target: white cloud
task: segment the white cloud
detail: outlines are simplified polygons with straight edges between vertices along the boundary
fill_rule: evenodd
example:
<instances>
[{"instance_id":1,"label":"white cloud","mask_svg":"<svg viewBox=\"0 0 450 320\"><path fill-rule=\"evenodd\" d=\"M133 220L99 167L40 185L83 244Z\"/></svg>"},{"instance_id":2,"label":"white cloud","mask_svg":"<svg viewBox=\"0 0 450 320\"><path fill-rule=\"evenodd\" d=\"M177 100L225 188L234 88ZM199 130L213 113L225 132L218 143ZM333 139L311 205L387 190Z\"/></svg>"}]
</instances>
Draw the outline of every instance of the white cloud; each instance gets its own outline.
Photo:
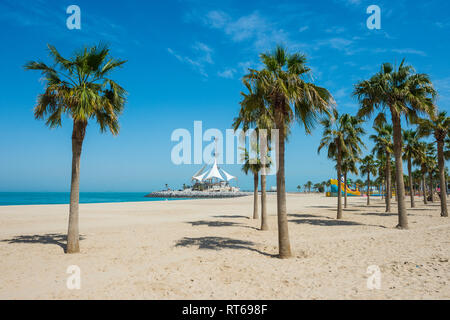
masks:
<instances>
[{"instance_id":1,"label":"white cloud","mask_svg":"<svg viewBox=\"0 0 450 320\"><path fill-rule=\"evenodd\" d=\"M208 23L214 28L223 28L225 25L230 19L228 15L221 11L211 11L207 13L206 18L206 23Z\"/></svg>"},{"instance_id":2,"label":"white cloud","mask_svg":"<svg viewBox=\"0 0 450 320\"><path fill-rule=\"evenodd\" d=\"M354 55L354 54L362 51L366 49L359 47L355 48L354 43L356 43L352 40L347 39L343 38L336 37L332 38L320 40L319 40L314 44L313 45L314 50L318 50L322 47L327 47L340 51L344 52L347 55Z\"/></svg>"},{"instance_id":3,"label":"white cloud","mask_svg":"<svg viewBox=\"0 0 450 320\"><path fill-rule=\"evenodd\" d=\"M346 28L342 27L339 27L335 26L330 28L329 28L325 30L325 32L330 33L336 34L340 34L346 32Z\"/></svg>"},{"instance_id":4,"label":"white cloud","mask_svg":"<svg viewBox=\"0 0 450 320\"><path fill-rule=\"evenodd\" d=\"M361 4L361 0L334 0L337 2L342 3L347 6L359 6L357 5Z\"/></svg>"},{"instance_id":5,"label":"white cloud","mask_svg":"<svg viewBox=\"0 0 450 320\"><path fill-rule=\"evenodd\" d=\"M170 54L176 58L179 62L185 63L189 65L203 76L208 78L208 74L205 70L206 65L214 63L211 56L213 51L210 47L205 44L200 42L196 42L192 48L196 53L196 57L192 58L188 56L177 54L173 49L169 48L167 49Z\"/></svg>"},{"instance_id":6,"label":"white cloud","mask_svg":"<svg viewBox=\"0 0 450 320\"><path fill-rule=\"evenodd\" d=\"M336 100L340 100L345 99L350 97L350 95L349 90L345 88L340 88L342 89L337 90L333 96Z\"/></svg>"},{"instance_id":7,"label":"white cloud","mask_svg":"<svg viewBox=\"0 0 450 320\"><path fill-rule=\"evenodd\" d=\"M423 56L427 56L428 55L424 52L419 50L408 48L404 48L406 49L393 49L392 52L402 54L411 54Z\"/></svg>"},{"instance_id":8,"label":"white cloud","mask_svg":"<svg viewBox=\"0 0 450 320\"><path fill-rule=\"evenodd\" d=\"M450 27L450 21L446 21L448 22L435 22L435 26L441 29L447 28Z\"/></svg>"},{"instance_id":9,"label":"white cloud","mask_svg":"<svg viewBox=\"0 0 450 320\"><path fill-rule=\"evenodd\" d=\"M242 72L243 73L248 73L248 69L252 67L255 64L252 62L249 61L245 62L240 62L238 65Z\"/></svg>"},{"instance_id":10,"label":"white cloud","mask_svg":"<svg viewBox=\"0 0 450 320\"><path fill-rule=\"evenodd\" d=\"M211 28L221 30L233 41L236 42L251 41L256 50L266 50L272 47L276 44L290 44L288 33L282 29L277 27L276 24L262 16L257 12L234 19L227 14L221 11L209 11L203 20L204 23Z\"/></svg>"},{"instance_id":11,"label":"white cloud","mask_svg":"<svg viewBox=\"0 0 450 320\"><path fill-rule=\"evenodd\" d=\"M234 78L234 76L236 72L236 70L234 69L227 69L221 72L218 72L218 76L224 78L230 79Z\"/></svg>"},{"instance_id":12,"label":"white cloud","mask_svg":"<svg viewBox=\"0 0 450 320\"><path fill-rule=\"evenodd\" d=\"M309 26L304 26L298 29L300 30L297 30L301 33L306 31L309 30Z\"/></svg>"},{"instance_id":13,"label":"white cloud","mask_svg":"<svg viewBox=\"0 0 450 320\"><path fill-rule=\"evenodd\" d=\"M207 63L212 64L214 63L211 55L213 51L210 47L205 44L200 42L196 42L193 47L195 50L200 52L202 56L199 59Z\"/></svg>"}]
</instances>

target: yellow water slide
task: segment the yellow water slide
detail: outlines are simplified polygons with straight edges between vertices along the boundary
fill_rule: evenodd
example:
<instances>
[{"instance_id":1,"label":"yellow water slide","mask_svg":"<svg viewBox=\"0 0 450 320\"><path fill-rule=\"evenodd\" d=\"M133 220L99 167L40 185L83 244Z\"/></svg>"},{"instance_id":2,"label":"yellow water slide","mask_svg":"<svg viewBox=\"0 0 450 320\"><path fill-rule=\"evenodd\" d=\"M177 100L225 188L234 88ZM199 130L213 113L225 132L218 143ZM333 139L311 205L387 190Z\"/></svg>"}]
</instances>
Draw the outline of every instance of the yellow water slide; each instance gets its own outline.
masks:
<instances>
[{"instance_id":1,"label":"yellow water slide","mask_svg":"<svg viewBox=\"0 0 450 320\"><path fill-rule=\"evenodd\" d=\"M341 189L343 193L344 194L345 194L343 190L346 190L348 196L361 196L361 192L357 190L353 190L348 187L347 185L346 189L343 182L341 182ZM338 180L334 179L331 179L330 184L331 182L331 189L332 193L337 193L338 187Z\"/></svg>"}]
</instances>

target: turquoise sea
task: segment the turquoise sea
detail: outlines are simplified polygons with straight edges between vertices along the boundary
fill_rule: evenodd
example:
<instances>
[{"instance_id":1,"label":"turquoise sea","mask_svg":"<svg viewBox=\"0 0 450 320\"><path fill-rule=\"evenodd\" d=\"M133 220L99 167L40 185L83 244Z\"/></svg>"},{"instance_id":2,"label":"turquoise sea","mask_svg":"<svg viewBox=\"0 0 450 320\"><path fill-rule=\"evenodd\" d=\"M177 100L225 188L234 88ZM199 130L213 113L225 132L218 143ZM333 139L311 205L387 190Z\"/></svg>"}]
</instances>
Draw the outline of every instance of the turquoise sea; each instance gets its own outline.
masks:
<instances>
[{"instance_id":1,"label":"turquoise sea","mask_svg":"<svg viewBox=\"0 0 450 320\"><path fill-rule=\"evenodd\" d=\"M0 206L23 205L33 205L56 204L69 204L70 196L70 192L0 192ZM158 201L162 201L167 200L164 198L147 198L143 197L148 193L107 192L80 192L80 203L103 203L126 202ZM179 199L167 199L170 200L181 200Z\"/></svg>"}]
</instances>

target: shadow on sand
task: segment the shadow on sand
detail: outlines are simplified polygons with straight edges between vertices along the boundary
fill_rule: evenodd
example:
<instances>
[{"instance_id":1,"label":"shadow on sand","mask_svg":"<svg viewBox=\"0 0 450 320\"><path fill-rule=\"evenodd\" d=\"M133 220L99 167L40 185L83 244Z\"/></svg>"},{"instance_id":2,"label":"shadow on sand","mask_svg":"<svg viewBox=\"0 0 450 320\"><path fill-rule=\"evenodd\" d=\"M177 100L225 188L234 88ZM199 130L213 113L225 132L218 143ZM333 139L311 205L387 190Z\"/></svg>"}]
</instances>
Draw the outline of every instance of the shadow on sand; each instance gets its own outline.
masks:
<instances>
[{"instance_id":1,"label":"shadow on sand","mask_svg":"<svg viewBox=\"0 0 450 320\"><path fill-rule=\"evenodd\" d=\"M288 221L293 223L300 224L307 224L319 226L349 226L362 225L360 226L366 225L360 223L349 221L338 220L334 220L329 218L325 218L328 220L320 219L298 219L290 220Z\"/></svg>"},{"instance_id":2,"label":"shadow on sand","mask_svg":"<svg viewBox=\"0 0 450 320\"><path fill-rule=\"evenodd\" d=\"M0 240L0 242L5 242L9 244L19 243L28 244L45 244L56 245L62 248L66 253L66 247L67 235L63 234L47 234L43 235L21 235L10 239ZM84 240L84 236L80 235L80 241Z\"/></svg>"},{"instance_id":3,"label":"shadow on sand","mask_svg":"<svg viewBox=\"0 0 450 320\"><path fill-rule=\"evenodd\" d=\"M230 216L224 215L220 215L216 216L212 216L215 218L234 218L238 219L236 218L251 219L247 216L237 215L228 215Z\"/></svg>"},{"instance_id":4,"label":"shadow on sand","mask_svg":"<svg viewBox=\"0 0 450 320\"><path fill-rule=\"evenodd\" d=\"M369 216L378 216L385 217L394 216L398 216L398 213L376 212L366 212L364 213L360 213L360 215Z\"/></svg>"},{"instance_id":5,"label":"shadow on sand","mask_svg":"<svg viewBox=\"0 0 450 320\"><path fill-rule=\"evenodd\" d=\"M422 208L418 207L420 208L414 207L416 208L407 208L408 212L409 210L416 211L437 211L437 209L435 208L428 208L424 207Z\"/></svg>"},{"instance_id":6,"label":"shadow on sand","mask_svg":"<svg viewBox=\"0 0 450 320\"><path fill-rule=\"evenodd\" d=\"M336 206L306 206L309 208L325 208L329 209L336 208Z\"/></svg>"},{"instance_id":7,"label":"shadow on sand","mask_svg":"<svg viewBox=\"0 0 450 320\"><path fill-rule=\"evenodd\" d=\"M293 219L288 221L297 224L306 224L318 226L369 226L383 228L387 227L380 225L371 225L350 221L341 220L337 220L333 218L321 216L306 214L291 214L287 216L297 218L299 219Z\"/></svg>"},{"instance_id":8,"label":"shadow on sand","mask_svg":"<svg viewBox=\"0 0 450 320\"><path fill-rule=\"evenodd\" d=\"M252 227L239 223L223 221L209 221L202 220L198 221L186 222L194 226L199 226L218 227L239 227L252 229L259 230L256 228Z\"/></svg>"},{"instance_id":9,"label":"shadow on sand","mask_svg":"<svg viewBox=\"0 0 450 320\"><path fill-rule=\"evenodd\" d=\"M256 252L263 255L271 257L276 257L273 255L263 252L252 247L256 244L250 241L246 241L228 238L218 237L205 237L193 238L185 237L177 242L175 246L178 247L183 247L196 246L200 249L205 250L216 250L216 251L224 249L245 250Z\"/></svg>"},{"instance_id":10,"label":"shadow on sand","mask_svg":"<svg viewBox=\"0 0 450 320\"><path fill-rule=\"evenodd\" d=\"M327 219L331 219L331 218L323 216L318 215L306 214L288 214L288 217L298 218L302 219L307 218L316 218Z\"/></svg>"}]
</instances>

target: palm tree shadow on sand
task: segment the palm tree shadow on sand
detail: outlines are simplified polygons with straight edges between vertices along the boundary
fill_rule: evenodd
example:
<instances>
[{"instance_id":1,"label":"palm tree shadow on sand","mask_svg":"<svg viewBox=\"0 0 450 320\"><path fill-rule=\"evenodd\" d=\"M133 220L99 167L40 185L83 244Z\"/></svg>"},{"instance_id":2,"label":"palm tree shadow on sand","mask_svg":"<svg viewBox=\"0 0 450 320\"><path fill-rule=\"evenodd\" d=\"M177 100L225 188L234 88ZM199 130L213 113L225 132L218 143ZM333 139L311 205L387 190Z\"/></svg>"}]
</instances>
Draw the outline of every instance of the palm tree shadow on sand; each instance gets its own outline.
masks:
<instances>
[{"instance_id":1,"label":"palm tree shadow on sand","mask_svg":"<svg viewBox=\"0 0 450 320\"><path fill-rule=\"evenodd\" d=\"M380 225L371 225L350 221L342 220L338 220L328 217L312 215L304 214L290 214L289 217L294 217L299 219L288 220L289 222L299 224L306 224L318 226L369 226L383 228L387 227Z\"/></svg>"},{"instance_id":2,"label":"palm tree shadow on sand","mask_svg":"<svg viewBox=\"0 0 450 320\"><path fill-rule=\"evenodd\" d=\"M67 235L63 234L46 234L42 235L21 235L10 239L0 240L0 242L4 242L10 244L20 243L27 244L43 244L56 245L62 248L66 253L67 241ZM80 235L80 241L84 240L84 236Z\"/></svg>"},{"instance_id":3,"label":"palm tree shadow on sand","mask_svg":"<svg viewBox=\"0 0 450 320\"><path fill-rule=\"evenodd\" d=\"M236 218L236 219L240 218L245 219L251 219L247 216L237 215L215 215L217 216L213 216L213 218Z\"/></svg>"},{"instance_id":4,"label":"palm tree shadow on sand","mask_svg":"<svg viewBox=\"0 0 450 320\"><path fill-rule=\"evenodd\" d=\"M251 251L267 256L272 257L276 257L276 255L272 255L261 251L252 247L256 244L253 242L221 237L203 237L193 238L185 237L176 243L175 247L184 247L197 246L201 250L213 250L217 251L225 249L242 250L247 250Z\"/></svg>"},{"instance_id":5,"label":"palm tree shadow on sand","mask_svg":"<svg viewBox=\"0 0 450 320\"><path fill-rule=\"evenodd\" d=\"M199 226L218 227L237 227L248 228L258 230L257 228L251 227L240 223L223 221L209 221L202 220L198 221L186 222L194 226Z\"/></svg>"},{"instance_id":6,"label":"palm tree shadow on sand","mask_svg":"<svg viewBox=\"0 0 450 320\"><path fill-rule=\"evenodd\" d=\"M326 219L330 219L331 221L331 218L325 216L310 214L288 214L288 217L304 219L309 218L315 218Z\"/></svg>"},{"instance_id":7,"label":"palm tree shadow on sand","mask_svg":"<svg viewBox=\"0 0 450 320\"><path fill-rule=\"evenodd\" d=\"M300 224L306 224L320 226L354 226L361 225L359 226L365 225L360 223L350 221L338 220L326 219L328 220L320 219L294 219L288 221L293 223Z\"/></svg>"}]
</instances>

